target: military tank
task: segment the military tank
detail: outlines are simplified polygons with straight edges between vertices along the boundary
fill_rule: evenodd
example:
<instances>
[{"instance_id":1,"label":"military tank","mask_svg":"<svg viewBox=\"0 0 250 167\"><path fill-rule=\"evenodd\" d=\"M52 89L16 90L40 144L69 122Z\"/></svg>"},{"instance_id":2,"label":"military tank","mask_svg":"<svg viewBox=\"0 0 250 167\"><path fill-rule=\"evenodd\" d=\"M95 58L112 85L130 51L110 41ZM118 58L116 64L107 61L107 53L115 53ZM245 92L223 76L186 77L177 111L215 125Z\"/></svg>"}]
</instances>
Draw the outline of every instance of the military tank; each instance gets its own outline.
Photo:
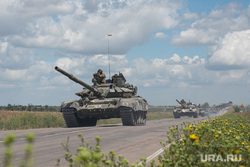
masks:
<instances>
[{"instance_id":1,"label":"military tank","mask_svg":"<svg viewBox=\"0 0 250 167\"><path fill-rule=\"evenodd\" d=\"M137 87L127 83L125 78L122 73L116 74L112 76L112 80L109 80L110 83L102 84L98 84L95 78L92 79L93 85L91 86L87 84L79 79L56 66L55 69L56 70L70 79L84 87L83 89L75 94L81 98L77 100L64 101L61 105L61 111L65 120L67 127L96 126L97 120L102 119L117 118L121 118L123 125L128 126L132 126L145 125L147 116L148 106L147 101L143 98L137 95Z\"/></svg>"},{"instance_id":2,"label":"military tank","mask_svg":"<svg viewBox=\"0 0 250 167\"><path fill-rule=\"evenodd\" d=\"M181 101L181 102L176 99L176 101L180 104L176 106L173 111L174 118L180 118L182 116L187 116L197 118L200 113L202 113L202 110L199 110L195 104L189 102L188 104L183 98Z\"/></svg>"}]
</instances>

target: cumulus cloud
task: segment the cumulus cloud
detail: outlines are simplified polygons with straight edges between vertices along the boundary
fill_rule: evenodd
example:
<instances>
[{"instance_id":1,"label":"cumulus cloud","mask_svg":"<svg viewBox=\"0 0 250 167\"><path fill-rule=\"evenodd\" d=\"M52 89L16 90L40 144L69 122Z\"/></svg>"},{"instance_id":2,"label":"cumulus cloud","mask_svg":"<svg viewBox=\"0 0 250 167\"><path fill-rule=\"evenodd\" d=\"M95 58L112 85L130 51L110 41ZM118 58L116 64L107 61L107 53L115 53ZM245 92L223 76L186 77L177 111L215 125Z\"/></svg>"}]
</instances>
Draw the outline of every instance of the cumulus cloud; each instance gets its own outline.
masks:
<instances>
[{"instance_id":1,"label":"cumulus cloud","mask_svg":"<svg viewBox=\"0 0 250 167\"><path fill-rule=\"evenodd\" d=\"M54 0L52 1L39 1L35 2L31 1L18 2L4 1L4 5L1 8L6 18L13 18L13 20L8 20L12 25L2 23L1 30L6 29L5 34L13 45L23 47L33 47L40 48L59 49L64 51L79 52L86 54L102 54L106 52L107 48L107 34L112 33L113 35L110 43L113 47L112 54L125 54L131 47L145 43L151 37L151 33L159 29L168 29L176 25L177 21L173 18L177 15L177 10L181 8L181 3L169 1L129 1L88 1L84 2L80 1L72 1ZM10 27L19 27L12 31L7 31ZM21 15L16 21L14 15ZM16 22L19 26L15 25Z\"/></svg>"},{"instance_id":2,"label":"cumulus cloud","mask_svg":"<svg viewBox=\"0 0 250 167\"><path fill-rule=\"evenodd\" d=\"M240 31L249 29L250 25L249 18L250 18L249 14L250 8L244 9L246 10L241 10L241 6L237 3L230 3L220 8L213 9L208 15L203 15L189 25L186 25L184 30L180 30L180 33L172 37L171 43L177 46L187 46L208 45L212 45L216 43L219 39L221 37L225 35L225 33L235 31ZM183 17L190 14L186 13Z\"/></svg>"},{"instance_id":3,"label":"cumulus cloud","mask_svg":"<svg viewBox=\"0 0 250 167\"><path fill-rule=\"evenodd\" d=\"M223 38L219 40L218 44L211 49L211 54L209 58L208 59L209 62L208 67L209 69L218 70L239 69L249 68L250 64L250 45L249 47L250 39L250 30L246 30L244 31L240 31L227 33Z\"/></svg>"}]
</instances>

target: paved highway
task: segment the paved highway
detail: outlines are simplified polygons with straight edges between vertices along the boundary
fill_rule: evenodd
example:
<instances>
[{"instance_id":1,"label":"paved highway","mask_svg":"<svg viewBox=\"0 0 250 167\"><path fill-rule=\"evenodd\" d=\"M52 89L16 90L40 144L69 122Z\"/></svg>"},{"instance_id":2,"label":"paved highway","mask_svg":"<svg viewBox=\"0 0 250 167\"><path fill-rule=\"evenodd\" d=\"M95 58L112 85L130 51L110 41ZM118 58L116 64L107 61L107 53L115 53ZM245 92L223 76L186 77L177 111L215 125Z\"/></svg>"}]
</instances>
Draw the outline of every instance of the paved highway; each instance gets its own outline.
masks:
<instances>
[{"instance_id":1,"label":"paved highway","mask_svg":"<svg viewBox=\"0 0 250 167\"><path fill-rule=\"evenodd\" d=\"M102 125L94 127L68 128L53 128L33 129L27 130L5 131L0 131L0 166L3 166L2 159L3 161L3 151L4 149L3 140L6 135L10 133L16 134L17 138L14 145L14 162L17 167L24 154L24 148L26 143L24 136L29 132L35 133L36 137L34 145L34 159L35 167L50 167L55 166L57 158L61 158L61 166L69 166L67 162L64 159L65 149L64 151L61 142L66 141L68 136L70 137L69 146L72 154L76 154L76 149L80 146L81 142L78 136L78 133L82 133L85 140L87 142L94 146L96 145L95 139L96 135L101 137L101 144L102 152L107 153L111 150L115 151L116 155L122 154L131 163L135 163L140 160L141 157L153 158L157 159L157 155L161 152L161 148L160 141L164 142L166 139L166 135L169 130L169 126L180 124L185 121L193 122L194 120L199 121L197 120L207 119L207 117L192 118L184 117L179 119L166 119L150 121L149 120L145 126L122 126L121 124L111 125ZM219 113L221 115L227 111L222 109Z\"/></svg>"}]
</instances>

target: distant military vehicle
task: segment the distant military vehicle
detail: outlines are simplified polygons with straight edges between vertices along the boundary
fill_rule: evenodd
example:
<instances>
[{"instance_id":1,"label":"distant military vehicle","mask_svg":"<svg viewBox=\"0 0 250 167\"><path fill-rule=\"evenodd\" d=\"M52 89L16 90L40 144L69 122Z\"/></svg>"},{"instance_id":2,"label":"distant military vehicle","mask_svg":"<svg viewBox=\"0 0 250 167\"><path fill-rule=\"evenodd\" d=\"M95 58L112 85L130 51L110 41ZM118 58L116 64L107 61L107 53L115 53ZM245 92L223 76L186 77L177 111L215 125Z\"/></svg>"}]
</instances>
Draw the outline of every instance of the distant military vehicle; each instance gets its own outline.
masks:
<instances>
[{"instance_id":1,"label":"distant military vehicle","mask_svg":"<svg viewBox=\"0 0 250 167\"><path fill-rule=\"evenodd\" d=\"M95 126L98 119L121 118L123 125L145 125L147 116L148 106L147 101L143 98L137 95L137 87L127 83L125 78L122 73L116 74L112 77L111 83L103 84L98 84L95 78L91 79L94 84L92 87L79 79L56 66L55 69L72 80L86 88L74 94L81 97L79 100L73 100L67 101L62 103L61 107L61 111L68 127L90 126Z\"/></svg>"},{"instance_id":2,"label":"distant military vehicle","mask_svg":"<svg viewBox=\"0 0 250 167\"><path fill-rule=\"evenodd\" d=\"M203 109L199 108L194 104L190 102L188 103L183 99L180 101L179 102L176 98L176 101L180 104L176 106L173 111L174 118L180 118L182 116L187 116L196 118L199 116L197 115L205 116L205 113Z\"/></svg>"}]
</instances>

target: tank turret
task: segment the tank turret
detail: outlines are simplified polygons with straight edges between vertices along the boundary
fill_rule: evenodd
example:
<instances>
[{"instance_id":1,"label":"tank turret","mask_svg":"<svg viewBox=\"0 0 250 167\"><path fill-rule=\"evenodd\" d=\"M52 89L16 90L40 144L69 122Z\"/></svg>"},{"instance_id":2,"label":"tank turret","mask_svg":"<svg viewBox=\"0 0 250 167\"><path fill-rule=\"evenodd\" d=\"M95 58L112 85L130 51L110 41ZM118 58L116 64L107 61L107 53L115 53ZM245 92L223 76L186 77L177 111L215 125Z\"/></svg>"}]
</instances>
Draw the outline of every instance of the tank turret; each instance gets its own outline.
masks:
<instances>
[{"instance_id":1,"label":"tank turret","mask_svg":"<svg viewBox=\"0 0 250 167\"><path fill-rule=\"evenodd\" d=\"M87 84L73 75L68 73L60 68L56 66L55 69L56 70L66 76L70 79L77 83L78 83L91 91L98 95L102 94L96 89Z\"/></svg>"},{"instance_id":2,"label":"tank turret","mask_svg":"<svg viewBox=\"0 0 250 167\"><path fill-rule=\"evenodd\" d=\"M56 70L75 82L85 87L84 89L76 93L75 94L81 97L79 100L73 100L67 101L62 103L61 108L65 121L68 127L87 126L95 126L98 119L102 119L117 118L121 118L123 125L145 125L146 121L146 117L148 108L148 104L146 100L139 96L136 96L137 92L137 87L127 83L125 78L122 73L116 74L112 77L111 83L107 83L97 84L95 78L92 79L93 87L87 84L73 75L68 73L56 66L55 69Z\"/></svg>"}]
</instances>

